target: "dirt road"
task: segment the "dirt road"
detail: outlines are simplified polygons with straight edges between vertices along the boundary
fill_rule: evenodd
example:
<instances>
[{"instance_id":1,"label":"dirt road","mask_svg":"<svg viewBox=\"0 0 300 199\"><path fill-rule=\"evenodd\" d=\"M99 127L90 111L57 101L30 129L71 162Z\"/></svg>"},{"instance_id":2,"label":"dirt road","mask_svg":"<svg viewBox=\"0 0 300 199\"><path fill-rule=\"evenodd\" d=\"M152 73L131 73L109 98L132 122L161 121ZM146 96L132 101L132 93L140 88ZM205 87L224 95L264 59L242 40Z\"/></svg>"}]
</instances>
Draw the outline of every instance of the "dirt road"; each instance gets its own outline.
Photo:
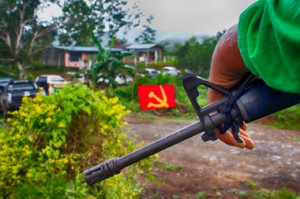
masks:
<instances>
[{"instance_id":1,"label":"dirt road","mask_svg":"<svg viewBox=\"0 0 300 199\"><path fill-rule=\"evenodd\" d=\"M251 184L255 184L261 188L276 189L287 188L297 192L300 196L300 131L293 131L272 129L264 128L257 124L250 124L248 132L255 141L256 147L252 150L240 149L228 146L219 141L203 143L199 134L167 149L159 153L159 160L166 165L173 165L175 169L169 170L159 164L153 174L157 177L157 182L149 185L143 197L144 198L197 198L197 194L206 192L207 198L237 198L236 194L251 189ZM129 136L133 138L137 141L143 141L147 144L172 133L196 121L178 122L168 122L164 121L156 122L146 122L127 117L128 125L130 131Z\"/></svg>"}]
</instances>

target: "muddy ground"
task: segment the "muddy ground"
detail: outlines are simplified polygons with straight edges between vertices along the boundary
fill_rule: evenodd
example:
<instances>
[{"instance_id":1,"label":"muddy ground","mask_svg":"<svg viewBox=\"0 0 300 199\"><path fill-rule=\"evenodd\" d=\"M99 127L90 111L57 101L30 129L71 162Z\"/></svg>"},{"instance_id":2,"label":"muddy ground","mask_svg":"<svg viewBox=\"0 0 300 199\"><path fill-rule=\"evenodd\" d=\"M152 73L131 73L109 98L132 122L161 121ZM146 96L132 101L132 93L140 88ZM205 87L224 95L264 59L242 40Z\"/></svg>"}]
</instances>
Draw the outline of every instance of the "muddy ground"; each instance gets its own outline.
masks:
<instances>
[{"instance_id":1,"label":"muddy ground","mask_svg":"<svg viewBox=\"0 0 300 199\"><path fill-rule=\"evenodd\" d=\"M205 193L207 198L238 198L238 193L242 193L249 190L266 188L272 190L277 190L283 188L291 189L300 195L300 131L280 130L276 129L264 128L260 123L262 122L250 123L248 132L255 141L256 147L252 150L241 149L228 146L219 141L203 143L199 134L160 152L159 157L160 163L156 164L153 174L157 178L155 183L150 183L142 197L143 199L154 198L199 198L199 193ZM195 122L196 121L173 122L175 121L160 121L150 122L129 117L127 119L129 131L129 136L138 142L143 141L147 144L172 133ZM166 165L171 165L171 169L166 169ZM252 198L248 196L242 198Z\"/></svg>"}]
</instances>

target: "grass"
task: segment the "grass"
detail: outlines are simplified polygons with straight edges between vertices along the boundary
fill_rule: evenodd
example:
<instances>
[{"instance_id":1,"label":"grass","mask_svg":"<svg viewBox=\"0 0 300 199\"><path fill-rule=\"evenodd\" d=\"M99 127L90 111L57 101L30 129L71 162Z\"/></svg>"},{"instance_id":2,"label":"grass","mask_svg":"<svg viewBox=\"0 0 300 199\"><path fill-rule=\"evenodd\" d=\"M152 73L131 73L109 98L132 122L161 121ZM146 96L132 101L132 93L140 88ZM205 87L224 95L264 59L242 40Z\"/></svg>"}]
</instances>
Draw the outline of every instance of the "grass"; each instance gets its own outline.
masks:
<instances>
[{"instance_id":1,"label":"grass","mask_svg":"<svg viewBox=\"0 0 300 199\"><path fill-rule=\"evenodd\" d=\"M298 141L300 141L300 137L291 137L291 140Z\"/></svg>"},{"instance_id":2,"label":"grass","mask_svg":"<svg viewBox=\"0 0 300 199\"><path fill-rule=\"evenodd\" d=\"M183 117L165 116L159 116L154 114L153 111L142 111L138 112L132 112L127 116L130 116L141 119L146 121L153 122L162 122L160 121L167 122L183 122L187 121L196 120L197 118L196 113L194 116L193 114L185 115L181 116Z\"/></svg>"},{"instance_id":3,"label":"grass","mask_svg":"<svg viewBox=\"0 0 300 199\"><path fill-rule=\"evenodd\" d=\"M196 194L196 198L199 199L205 199L207 196L206 192L199 192Z\"/></svg>"},{"instance_id":4,"label":"grass","mask_svg":"<svg viewBox=\"0 0 300 199\"><path fill-rule=\"evenodd\" d=\"M155 163L162 168L169 171L172 171L184 169L184 166L177 164L173 165L175 164L171 164L163 162L159 160L156 160Z\"/></svg>"},{"instance_id":5,"label":"grass","mask_svg":"<svg viewBox=\"0 0 300 199\"><path fill-rule=\"evenodd\" d=\"M271 190L264 188L260 188L260 183L258 182L253 181L249 181L245 183L247 184L248 189L244 190L240 190L234 189L229 190L228 192L233 194L239 198L250 197L250 198L259 199L299 199L300 197L295 191L286 188L282 188L278 190Z\"/></svg>"}]
</instances>

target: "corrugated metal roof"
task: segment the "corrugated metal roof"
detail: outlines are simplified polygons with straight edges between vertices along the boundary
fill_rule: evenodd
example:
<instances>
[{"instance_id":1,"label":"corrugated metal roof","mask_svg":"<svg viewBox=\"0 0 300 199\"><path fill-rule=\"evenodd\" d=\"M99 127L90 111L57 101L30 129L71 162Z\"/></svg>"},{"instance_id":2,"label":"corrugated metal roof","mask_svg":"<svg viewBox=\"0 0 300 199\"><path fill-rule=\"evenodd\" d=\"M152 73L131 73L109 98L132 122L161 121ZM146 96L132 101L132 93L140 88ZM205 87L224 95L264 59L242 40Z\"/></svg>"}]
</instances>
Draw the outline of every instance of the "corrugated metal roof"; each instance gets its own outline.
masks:
<instances>
[{"instance_id":1,"label":"corrugated metal roof","mask_svg":"<svg viewBox=\"0 0 300 199\"><path fill-rule=\"evenodd\" d=\"M65 50L69 51L78 52L98 52L98 48L96 47L81 47L75 46L77 47L73 46L75 47L58 46L54 46L54 48Z\"/></svg>"},{"instance_id":2,"label":"corrugated metal roof","mask_svg":"<svg viewBox=\"0 0 300 199\"><path fill-rule=\"evenodd\" d=\"M54 48L68 51L77 52L98 52L98 48L96 47L87 47L77 46L73 47L59 46L54 46ZM122 50L123 49L116 48L112 48L111 51L116 52L121 52Z\"/></svg>"},{"instance_id":3,"label":"corrugated metal roof","mask_svg":"<svg viewBox=\"0 0 300 199\"><path fill-rule=\"evenodd\" d=\"M154 47L158 45L156 44L133 44L131 45L126 47L126 49L149 49Z\"/></svg>"},{"instance_id":4,"label":"corrugated metal roof","mask_svg":"<svg viewBox=\"0 0 300 199\"><path fill-rule=\"evenodd\" d=\"M134 50L143 51L148 50L157 46L159 46L156 44L131 44L123 48L112 48L111 51L114 52L121 52L125 50ZM53 46L53 48L54 48L67 51L76 52L93 52L97 53L98 52L98 48L97 47L81 46ZM108 48L104 48L107 50L108 50Z\"/></svg>"}]
</instances>

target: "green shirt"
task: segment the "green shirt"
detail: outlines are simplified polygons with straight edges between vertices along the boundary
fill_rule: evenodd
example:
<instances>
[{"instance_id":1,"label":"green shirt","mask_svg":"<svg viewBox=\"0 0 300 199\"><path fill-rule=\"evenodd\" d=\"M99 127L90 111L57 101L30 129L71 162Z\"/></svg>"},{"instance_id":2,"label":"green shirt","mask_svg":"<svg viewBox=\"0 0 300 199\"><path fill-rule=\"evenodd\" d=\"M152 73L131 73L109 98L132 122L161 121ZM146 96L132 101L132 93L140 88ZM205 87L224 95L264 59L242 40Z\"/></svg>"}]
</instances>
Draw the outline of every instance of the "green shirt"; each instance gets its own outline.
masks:
<instances>
[{"instance_id":1,"label":"green shirt","mask_svg":"<svg viewBox=\"0 0 300 199\"><path fill-rule=\"evenodd\" d=\"M296 93L300 93L300 0L259 0L246 9L240 16L238 27L238 43L242 57L246 65L252 73L262 78L269 86L282 91Z\"/></svg>"}]
</instances>

